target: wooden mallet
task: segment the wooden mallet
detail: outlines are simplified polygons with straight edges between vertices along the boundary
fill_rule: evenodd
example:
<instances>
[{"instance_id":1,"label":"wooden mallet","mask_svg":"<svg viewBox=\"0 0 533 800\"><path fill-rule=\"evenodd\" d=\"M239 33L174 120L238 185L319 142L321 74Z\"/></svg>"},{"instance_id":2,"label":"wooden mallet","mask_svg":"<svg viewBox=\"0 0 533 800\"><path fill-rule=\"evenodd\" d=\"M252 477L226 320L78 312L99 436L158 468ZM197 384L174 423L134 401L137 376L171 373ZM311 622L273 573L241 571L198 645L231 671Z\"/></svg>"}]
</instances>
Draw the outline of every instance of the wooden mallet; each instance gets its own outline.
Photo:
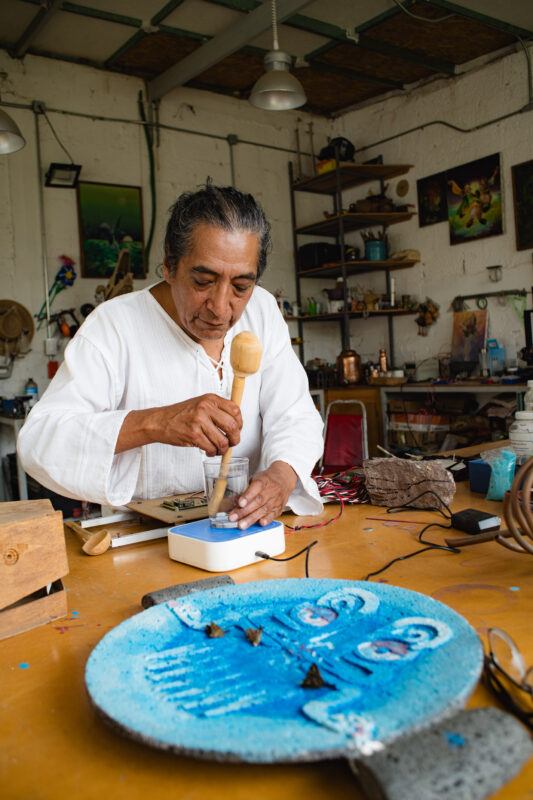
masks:
<instances>
[{"instance_id":1,"label":"wooden mallet","mask_svg":"<svg viewBox=\"0 0 533 800\"><path fill-rule=\"evenodd\" d=\"M236 335L232 342L230 354L230 361L234 374L231 395L231 400L240 406L243 394L246 377L257 372L260 366L262 351L261 344L255 335L247 330ZM215 516L218 511L226 490L229 467L232 455L232 448L228 448L222 459L220 472L214 487L208 506L209 516Z\"/></svg>"}]
</instances>

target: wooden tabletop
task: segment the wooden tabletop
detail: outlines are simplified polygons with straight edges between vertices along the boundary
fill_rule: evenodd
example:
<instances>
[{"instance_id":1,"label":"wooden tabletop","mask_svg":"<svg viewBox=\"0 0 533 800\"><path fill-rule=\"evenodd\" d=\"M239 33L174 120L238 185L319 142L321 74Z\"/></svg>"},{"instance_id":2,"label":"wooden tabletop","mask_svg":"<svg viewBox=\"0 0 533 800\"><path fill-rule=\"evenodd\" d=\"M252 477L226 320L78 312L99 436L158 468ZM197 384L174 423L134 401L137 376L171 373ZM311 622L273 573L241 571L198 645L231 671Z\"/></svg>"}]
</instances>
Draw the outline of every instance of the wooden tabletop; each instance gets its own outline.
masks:
<instances>
[{"instance_id":1,"label":"wooden tabletop","mask_svg":"<svg viewBox=\"0 0 533 800\"><path fill-rule=\"evenodd\" d=\"M90 706L84 686L84 667L91 650L107 631L140 610L140 597L152 590L209 576L206 572L170 561L165 540L111 550L99 557L84 556L75 535L67 533L70 574L65 578L70 612L68 618L0 642L0 796L5 800L108 800L151 800L229 798L233 800L360 799L347 763L341 760L306 764L262 766L208 763L171 755L132 742L105 726ZM533 664L533 627L530 620L533 607L533 558L512 553L495 543L467 548L457 556L437 550L394 565L381 578L396 585L427 593L463 614L483 637L487 626L498 626L508 631L520 646L527 664ZM436 521L436 515L428 512L410 512L395 516L402 521L394 527L367 517L384 517L384 508L361 506L347 509L340 521L323 529L287 533L287 556L315 538L320 539L310 557L310 577L360 579L395 556L417 549L416 533L421 527L405 520ZM303 559L299 558L287 563L262 562L233 572L235 582L303 576ZM495 797L501 800L533 798L533 761ZM499 512L500 505L470 494L461 484L454 503L455 510L471 507ZM492 697L480 686L469 702L472 707L493 704ZM435 528L434 540L442 543L446 532ZM336 508L328 506L324 516L332 515Z\"/></svg>"}]
</instances>

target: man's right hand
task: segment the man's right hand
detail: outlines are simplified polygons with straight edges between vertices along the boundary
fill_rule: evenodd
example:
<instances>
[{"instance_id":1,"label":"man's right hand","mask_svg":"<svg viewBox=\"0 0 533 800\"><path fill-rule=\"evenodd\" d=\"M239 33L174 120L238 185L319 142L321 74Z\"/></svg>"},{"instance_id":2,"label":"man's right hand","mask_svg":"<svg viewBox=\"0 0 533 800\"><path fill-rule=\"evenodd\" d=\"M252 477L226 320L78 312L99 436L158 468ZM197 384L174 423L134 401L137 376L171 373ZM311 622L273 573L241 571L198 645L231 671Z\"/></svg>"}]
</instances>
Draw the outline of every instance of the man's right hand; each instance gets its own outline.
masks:
<instances>
[{"instance_id":1,"label":"man's right hand","mask_svg":"<svg viewBox=\"0 0 533 800\"><path fill-rule=\"evenodd\" d=\"M115 453L156 442L184 447L197 447L204 451L207 456L223 455L229 447L239 444L242 419L239 407L233 402L214 394L207 394L168 406L152 408L140 411L131 411L125 418L117 440Z\"/></svg>"}]
</instances>

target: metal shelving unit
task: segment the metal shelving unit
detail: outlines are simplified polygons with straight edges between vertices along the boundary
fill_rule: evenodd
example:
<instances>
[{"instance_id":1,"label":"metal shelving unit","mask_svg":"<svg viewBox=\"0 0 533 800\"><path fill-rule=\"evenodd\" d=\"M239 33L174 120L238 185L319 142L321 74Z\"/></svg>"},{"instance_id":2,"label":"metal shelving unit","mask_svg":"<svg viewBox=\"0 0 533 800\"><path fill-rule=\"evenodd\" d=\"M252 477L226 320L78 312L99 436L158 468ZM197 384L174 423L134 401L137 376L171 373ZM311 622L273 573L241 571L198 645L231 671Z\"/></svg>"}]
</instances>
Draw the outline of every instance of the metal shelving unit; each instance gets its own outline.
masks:
<instances>
[{"instance_id":1,"label":"metal shelving unit","mask_svg":"<svg viewBox=\"0 0 533 800\"><path fill-rule=\"evenodd\" d=\"M337 161L337 167L329 172L295 181L292 162L288 165L290 190L294 259L296 271L296 291L298 307L302 305L301 278L343 278L346 290L346 280L350 275L377 272L386 272L386 292L390 294L390 271L412 267L415 260L398 261L391 259L378 261L360 260L348 261L345 257L345 235L351 231L378 225L385 230L389 225L409 220L414 214L410 212L351 213L343 211L342 194L348 189L375 181L380 181L383 192L383 181L407 173L413 165L357 164L344 164ZM298 326L300 360L304 363L303 325L308 322L339 321L343 349L349 349L349 320L370 317L387 318L390 361L394 365L393 317L416 313L401 309L361 312L352 312L348 305L348 296L345 290L343 313L293 317ZM340 247L341 257L340 261L311 269L300 270L298 258L298 237L303 235L331 237ZM296 221L296 203L295 196L298 191L329 196L333 199L333 214L324 219L298 228Z\"/></svg>"}]
</instances>

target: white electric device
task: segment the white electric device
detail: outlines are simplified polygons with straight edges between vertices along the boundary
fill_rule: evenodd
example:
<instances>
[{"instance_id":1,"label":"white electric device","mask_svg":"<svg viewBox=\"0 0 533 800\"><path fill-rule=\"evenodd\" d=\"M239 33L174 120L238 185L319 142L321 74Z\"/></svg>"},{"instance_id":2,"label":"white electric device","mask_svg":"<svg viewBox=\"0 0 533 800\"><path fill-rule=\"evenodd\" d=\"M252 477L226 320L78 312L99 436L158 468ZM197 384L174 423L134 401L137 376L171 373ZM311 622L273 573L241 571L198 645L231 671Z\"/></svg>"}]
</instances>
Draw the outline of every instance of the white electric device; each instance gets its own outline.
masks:
<instances>
[{"instance_id":1,"label":"white electric device","mask_svg":"<svg viewBox=\"0 0 533 800\"><path fill-rule=\"evenodd\" d=\"M262 557L255 555L258 550L275 557L285 551L284 527L282 523L275 521L266 526L254 525L245 530L234 528L217 528L211 525L209 519L203 519L170 528L168 532L169 555L171 559L213 572L227 572L260 561Z\"/></svg>"}]
</instances>

